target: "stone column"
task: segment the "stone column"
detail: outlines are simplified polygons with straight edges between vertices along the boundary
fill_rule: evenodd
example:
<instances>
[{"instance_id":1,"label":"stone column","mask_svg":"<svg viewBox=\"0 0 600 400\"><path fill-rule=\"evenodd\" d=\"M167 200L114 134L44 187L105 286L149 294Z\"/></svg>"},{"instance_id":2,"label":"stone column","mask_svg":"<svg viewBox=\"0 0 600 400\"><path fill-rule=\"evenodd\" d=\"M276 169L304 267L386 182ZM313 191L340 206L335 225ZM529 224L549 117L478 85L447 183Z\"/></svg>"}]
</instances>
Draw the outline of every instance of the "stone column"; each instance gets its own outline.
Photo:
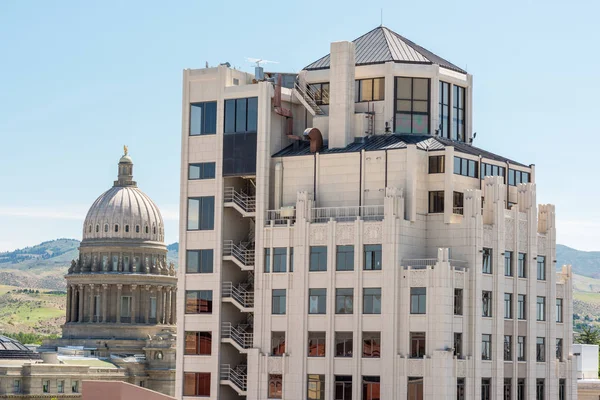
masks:
<instances>
[{"instance_id":1,"label":"stone column","mask_svg":"<svg viewBox=\"0 0 600 400\"><path fill-rule=\"evenodd\" d=\"M173 299L171 302L171 325L175 325L177 322L177 286L173 286Z\"/></svg>"},{"instance_id":2,"label":"stone column","mask_svg":"<svg viewBox=\"0 0 600 400\"><path fill-rule=\"evenodd\" d=\"M137 314L136 309L137 304L136 300L137 296L137 285L133 284L135 285L131 285L131 323L134 324L136 323Z\"/></svg>"},{"instance_id":3,"label":"stone column","mask_svg":"<svg viewBox=\"0 0 600 400\"><path fill-rule=\"evenodd\" d=\"M163 322L162 316L163 312L162 290L163 288L162 286L158 286L157 289L157 324L162 324Z\"/></svg>"},{"instance_id":4,"label":"stone column","mask_svg":"<svg viewBox=\"0 0 600 400\"><path fill-rule=\"evenodd\" d=\"M121 302L122 284L117 284L117 291L116 310L116 323L121 323Z\"/></svg>"},{"instance_id":5,"label":"stone column","mask_svg":"<svg viewBox=\"0 0 600 400\"><path fill-rule=\"evenodd\" d=\"M107 305L108 293L108 285L106 284L102 284L102 322L105 323L107 322L107 309L108 311Z\"/></svg>"},{"instance_id":6,"label":"stone column","mask_svg":"<svg viewBox=\"0 0 600 400\"><path fill-rule=\"evenodd\" d=\"M176 309L177 288L176 287L172 287L172 291L171 312L171 319L170 324L175 325L176 323L176 314L177 316Z\"/></svg>"},{"instance_id":7,"label":"stone column","mask_svg":"<svg viewBox=\"0 0 600 400\"><path fill-rule=\"evenodd\" d=\"M147 325L149 322L150 309L151 307L150 300L151 294L150 290L151 286L149 285L145 285L144 289L145 289L146 296L145 303L146 304L145 309L144 321Z\"/></svg>"},{"instance_id":8,"label":"stone column","mask_svg":"<svg viewBox=\"0 0 600 400\"><path fill-rule=\"evenodd\" d=\"M70 300L71 304L70 313L71 311L70 320L72 322L77 322L77 286L75 285L71 285L71 296Z\"/></svg>"},{"instance_id":9,"label":"stone column","mask_svg":"<svg viewBox=\"0 0 600 400\"><path fill-rule=\"evenodd\" d=\"M72 290L70 284L67 288L66 305L66 310L65 323L69 323L70 322L71 312L71 294Z\"/></svg>"},{"instance_id":10,"label":"stone column","mask_svg":"<svg viewBox=\"0 0 600 400\"><path fill-rule=\"evenodd\" d=\"M84 306L84 288L82 284L78 284L78 298L79 306L77 322L83 322Z\"/></svg>"},{"instance_id":11,"label":"stone column","mask_svg":"<svg viewBox=\"0 0 600 400\"><path fill-rule=\"evenodd\" d=\"M93 322L94 316L93 317L94 311L94 292L95 294L94 288L94 284L90 284L89 287L89 296L90 300L89 309L89 322Z\"/></svg>"},{"instance_id":12,"label":"stone column","mask_svg":"<svg viewBox=\"0 0 600 400\"><path fill-rule=\"evenodd\" d=\"M165 304L165 324L170 324L171 312L172 291L172 287L166 287L166 291L165 293L166 297Z\"/></svg>"}]
</instances>

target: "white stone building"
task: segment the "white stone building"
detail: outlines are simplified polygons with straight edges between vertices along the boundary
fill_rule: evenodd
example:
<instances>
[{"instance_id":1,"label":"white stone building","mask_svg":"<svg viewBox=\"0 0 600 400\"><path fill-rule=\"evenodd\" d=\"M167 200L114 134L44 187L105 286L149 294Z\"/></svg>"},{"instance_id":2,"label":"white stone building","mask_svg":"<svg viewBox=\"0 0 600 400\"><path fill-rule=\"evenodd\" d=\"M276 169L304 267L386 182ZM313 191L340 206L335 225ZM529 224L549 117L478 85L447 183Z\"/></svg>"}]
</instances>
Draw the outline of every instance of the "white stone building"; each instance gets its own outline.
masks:
<instances>
[{"instance_id":1,"label":"white stone building","mask_svg":"<svg viewBox=\"0 0 600 400\"><path fill-rule=\"evenodd\" d=\"M472 146L472 75L386 28L378 27L352 42L331 43L331 53L302 69L291 89L278 84L279 74L252 75L223 66L184 71L182 137L180 254L178 328L176 392L177 398L272 399L575 399L577 386L571 346L572 283L570 266L555 274L555 213L553 205L536 205L535 168Z\"/></svg>"}]
</instances>

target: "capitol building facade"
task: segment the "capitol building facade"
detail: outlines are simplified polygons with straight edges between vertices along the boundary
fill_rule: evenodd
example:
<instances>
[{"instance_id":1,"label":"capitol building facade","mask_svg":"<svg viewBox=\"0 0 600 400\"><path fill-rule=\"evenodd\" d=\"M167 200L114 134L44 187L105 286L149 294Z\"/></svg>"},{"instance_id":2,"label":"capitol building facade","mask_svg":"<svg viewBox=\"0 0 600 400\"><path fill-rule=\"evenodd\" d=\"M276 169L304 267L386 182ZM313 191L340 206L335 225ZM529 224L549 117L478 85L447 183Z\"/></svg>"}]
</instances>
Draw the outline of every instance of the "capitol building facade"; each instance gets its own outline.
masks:
<instances>
[{"instance_id":1,"label":"capitol building facade","mask_svg":"<svg viewBox=\"0 0 600 400\"><path fill-rule=\"evenodd\" d=\"M122 381L169 395L174 394L176 328L176 278L174 264L167 262L167 250L164 240L164 224L160 211L154 202L138 188L133 178L133 162L126 149L118 164L118 178L112 187L97 198L89 210L83 226L83 236L77 260L73 260L66 276L67 296L65 323L62 328L62 338L47 341L35 352L15 341L5 338L0 349L0 398L42 398L63 400L81 397L82 380Z\"/></svg>"}]
</instances>

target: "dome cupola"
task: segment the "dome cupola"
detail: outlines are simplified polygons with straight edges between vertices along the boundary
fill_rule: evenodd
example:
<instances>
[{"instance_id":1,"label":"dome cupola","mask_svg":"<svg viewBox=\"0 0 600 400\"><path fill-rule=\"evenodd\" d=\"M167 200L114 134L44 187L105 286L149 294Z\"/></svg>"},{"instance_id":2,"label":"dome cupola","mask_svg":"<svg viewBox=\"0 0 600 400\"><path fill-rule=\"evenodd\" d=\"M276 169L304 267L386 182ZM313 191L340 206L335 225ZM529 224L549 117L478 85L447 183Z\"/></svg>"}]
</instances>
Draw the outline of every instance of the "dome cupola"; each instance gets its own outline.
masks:
<instances>
[{"instance_id":1,"label":"dome cupola","mask_svg":"<svg viewBox=\"0 0 600 400\"><path fill-rule=\"evenodd\" d=\"M159 242L164 242L164 226L161 214L155 203L137 187L137 183L133 179L133 162L125 145L124 154L118 162L118 179L114 182L114 186L98 197L89 210L84 223L83 240L98 239L138 239Z\"/></svg>"}]
</instances>

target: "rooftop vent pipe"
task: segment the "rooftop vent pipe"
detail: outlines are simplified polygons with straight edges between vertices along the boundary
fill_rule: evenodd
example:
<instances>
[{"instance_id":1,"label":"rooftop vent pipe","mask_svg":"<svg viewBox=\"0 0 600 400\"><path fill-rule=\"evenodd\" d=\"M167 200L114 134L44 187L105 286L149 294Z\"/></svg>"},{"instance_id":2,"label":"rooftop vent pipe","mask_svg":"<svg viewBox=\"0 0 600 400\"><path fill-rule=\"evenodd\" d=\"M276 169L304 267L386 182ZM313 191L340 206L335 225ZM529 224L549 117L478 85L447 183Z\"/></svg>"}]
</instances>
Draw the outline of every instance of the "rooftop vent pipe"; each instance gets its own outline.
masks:
<instances>
[{"instance_id":1,"label":"rooftop vent pipe","mask_svg":"<svg viewBox=\"0 0 600 400\"><path fill-rule=\"evenodd\" d=\"M323 146L323 142L322 135L319 129L315 128L306 128L303 134L305 138L307 136L310 141L310 152L315 153L321 150Z\"/></svg>"}]
</instances>

